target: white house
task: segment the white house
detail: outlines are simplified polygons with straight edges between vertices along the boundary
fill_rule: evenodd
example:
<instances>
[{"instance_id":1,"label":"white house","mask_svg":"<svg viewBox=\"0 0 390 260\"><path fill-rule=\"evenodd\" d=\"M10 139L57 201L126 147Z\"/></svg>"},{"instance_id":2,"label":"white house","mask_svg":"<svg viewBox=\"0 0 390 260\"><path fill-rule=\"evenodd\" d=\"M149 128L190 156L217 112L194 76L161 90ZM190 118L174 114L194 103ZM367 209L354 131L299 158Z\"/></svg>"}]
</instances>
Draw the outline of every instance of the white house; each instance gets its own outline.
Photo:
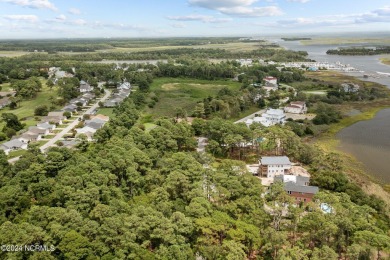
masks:
<instances>
[{"instance_id":1,"label":"white house","mask_svg":"<svg viewBox=\"0 0 390 260\"><path fill-rule=\"evenodd\" d=\"M271 157L265 156L260 159L260 173L262 177L272 178L273 179L276 175L280 175L289 174L292 167L291 163L288 157L284 156L273 156Z\"/></svg>"},{"instance_id":2,"label":"white house","mask_svg":"<svg viewBox=\"0 0 390 260\"><path fill-rule=\"evenodd\" d=\"M305 114L307 111L306 103L301 101L294 101L296 102L291 102L289 105L284 108L284 112L288 113L301 114Z\"/></svg>"},{"instance_id":3,"label":"white house","mask_svg":"<svg viewBox=\"0 0 390 260\"><path fill-rule=\"evenodd\" d=\"M343 83L342 85L341 83L342 89L343 87L344 92L351 93L355 93L359 91L360 87L359 85L352 83Z\"/></svg>"},{"instance_id":4,"label":"white house","mask_svg":"<svg viewBox=\"0 0 390 260\"><path fill-rule=\"evenodd\" d=\"M276 84L277 86L277 79L276 77L268 76L264 78L263 79L263 80L265 84L269 83L272 84Z\"/></svg>"},{"instance_id":5,"label":"white house","mask_svg":"<svg viewBox=\"0 0 390 260\"><path fill-rule=\"evenodd\" d=\"M119 86L116 88L119 90L130 90L131 88L131 84L128 82L124 82Z\"/></svg>"},{"instance_id":6,"label":"white house","mask_svg":"<svg viewBox=\"0 0 390 260\"><path fill-rule=\"evenodd\" d=\"M264 113L263 113L261 117L254 118L254 122L258 122L262 124L267 127L272 125L279 124L284 124L286 119L286 115L285 115L283 110L279 109L269 109Z\"/></svg>"}]
</instances>

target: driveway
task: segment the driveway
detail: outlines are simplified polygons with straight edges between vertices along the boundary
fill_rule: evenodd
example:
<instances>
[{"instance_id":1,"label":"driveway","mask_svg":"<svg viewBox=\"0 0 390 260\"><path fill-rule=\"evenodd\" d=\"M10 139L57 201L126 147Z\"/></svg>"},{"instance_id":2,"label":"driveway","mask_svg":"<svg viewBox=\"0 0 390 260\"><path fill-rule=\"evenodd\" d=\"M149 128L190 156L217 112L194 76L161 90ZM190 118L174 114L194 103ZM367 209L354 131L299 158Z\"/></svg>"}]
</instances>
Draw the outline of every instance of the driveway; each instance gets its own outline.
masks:
<instances>
[{"instance_id":1,"label":"driveway","mask_svg":"<svg viewBox=\"0 0 390 260\"><path fill-rule=\"evenodd\" d=\"M261 109L263 110L260 110L254 113L239 120L233 123L236 123L234 124L239 123L245 123L248 119L252 119L254 118L256 114L260 114L260 115L266 111L266 109Z\"/></svg>"}]
</instances>

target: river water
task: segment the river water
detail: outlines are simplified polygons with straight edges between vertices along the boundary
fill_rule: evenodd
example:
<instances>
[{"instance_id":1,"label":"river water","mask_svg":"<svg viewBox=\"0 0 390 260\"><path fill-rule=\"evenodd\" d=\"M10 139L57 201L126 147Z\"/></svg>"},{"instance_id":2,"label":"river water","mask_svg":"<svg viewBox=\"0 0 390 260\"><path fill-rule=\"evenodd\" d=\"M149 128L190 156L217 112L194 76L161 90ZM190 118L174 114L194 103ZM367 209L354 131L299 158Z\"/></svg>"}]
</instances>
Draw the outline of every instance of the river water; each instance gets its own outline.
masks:
<instances>
[{"instance_id":1,"label":"river water","mask_svg":"<svg viewBox=\"0 0 390 260\"><path fill-rule=\"evenodd\" d=\"M339 149L353 155L358 160L362 162L367 171L379 180L385 183L390 183L390 108L379 112L373 119L359 122L341 130L336 136L340 140ZM354 76L360 79L380 83L390 88L390 77L386 75L377 73L390 73L390 66L381 63L379 59L386 55L364 56L349 56L329 55L325 54L327 50L347 46L329 45L303 45L298 42L285 42L281 40L275 40L280 45L288 49L299 51L307 51L310 59L322 62L330 62L328 63L340 62L344 64L348 64L363 72L345 72L345 74ZM376 77L363 78L363 74L372 74Z\"/></svg>"},{"instance_id":2,"label":"river water","mask_svg":"<svg viewBox=\"0 0 390 260\"><path fill-rule=\"evenodd\" d=\"M277 42L281 46L291 50L300 51L307 51L309 55L309 58L320 62L326 62L333 63L340 62L347 65L348 64L360 71L365 71L363 72L345 72L345 74L354 76L362 80L370 81L379 83L385 85L390 88L390 66L384 64L380 62L380 58L384 57L388 57L389 55L358 56L356 56L327 55L326 51L330 49L336 49L339 47L348 47L357 46L356 44L340 45L331 45L327 44L323 45L303 45L298 41L285 41L278 39L272 41ZM373 77L363 78L363 74L373 75ZM383 73L389 73L388 75L378 74L378 72Z\"/></svg>"}]
</instances>

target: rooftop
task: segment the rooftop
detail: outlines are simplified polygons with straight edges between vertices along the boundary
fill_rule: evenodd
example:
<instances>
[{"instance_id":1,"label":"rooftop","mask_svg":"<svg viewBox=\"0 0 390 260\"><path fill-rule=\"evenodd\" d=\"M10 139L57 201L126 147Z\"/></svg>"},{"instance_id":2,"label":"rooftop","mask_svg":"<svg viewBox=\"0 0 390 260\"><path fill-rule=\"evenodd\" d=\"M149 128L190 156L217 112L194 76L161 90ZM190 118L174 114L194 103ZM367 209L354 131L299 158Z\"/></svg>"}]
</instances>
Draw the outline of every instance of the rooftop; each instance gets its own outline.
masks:
<instances>
[{"instance_id":1,"label":"rooftop","mask_svg":"<svg viewBox=\"0 0 390 260\"><path fill-rule=\"evenodd\" d=\"M288 157L286 156L275 156L271 157L265 156L261 158L260 163L263 165L276 165L274 164L287 165L285 164L291 165L291 163Z\"/></svg>"}]
</instances>

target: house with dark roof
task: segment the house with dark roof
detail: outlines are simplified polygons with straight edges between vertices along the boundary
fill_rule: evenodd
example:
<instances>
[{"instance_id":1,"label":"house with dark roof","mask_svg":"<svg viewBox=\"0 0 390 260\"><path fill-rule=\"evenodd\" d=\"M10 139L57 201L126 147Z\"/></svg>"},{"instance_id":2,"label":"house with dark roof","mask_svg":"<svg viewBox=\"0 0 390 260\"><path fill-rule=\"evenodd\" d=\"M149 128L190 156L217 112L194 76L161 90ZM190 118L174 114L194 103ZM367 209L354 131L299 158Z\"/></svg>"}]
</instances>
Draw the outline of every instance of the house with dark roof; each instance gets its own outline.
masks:
<instances>
[{"instance_id":1,"label":"house with dark roof","mask_svg":"<svg viewBox=\"0 0 390 260\"><path fill-rule=\"evenodd\" d=\"M284 189L290 196L294 198L297 204L302 203L311 202L315 194L319 192L319 188L316 186L310 186L310 179L311 178L302 176L284 175L279 175L274 177L274 182L283 182L284 184Z\"/></svg>"},{"instance_id":2,"label":"house with dark roof","mask_svg":"<svg viewBox=\"0 0 390 260\"><path fill-rule=\"evenodd\" d=\"M292 167L291 163L288 157L286 156L265 156L260 159L260 166L259 170L261 177L274 178L274 176L279 175L289 174Z\"/></svg>"},{"instance_id":3,"label":"house with dark roof","mask_svg":"<svg viewBox=\"0 0 390 260\"><path fill-rule=\"evenodd\" d=\"M11 151L18 150L22 149L27 150L27 144L17 139L13 139L13 140L6 142L2 144L1 143L0 149L2 149L5 153L7 156Z\"/></svg>"}]
</instances>

